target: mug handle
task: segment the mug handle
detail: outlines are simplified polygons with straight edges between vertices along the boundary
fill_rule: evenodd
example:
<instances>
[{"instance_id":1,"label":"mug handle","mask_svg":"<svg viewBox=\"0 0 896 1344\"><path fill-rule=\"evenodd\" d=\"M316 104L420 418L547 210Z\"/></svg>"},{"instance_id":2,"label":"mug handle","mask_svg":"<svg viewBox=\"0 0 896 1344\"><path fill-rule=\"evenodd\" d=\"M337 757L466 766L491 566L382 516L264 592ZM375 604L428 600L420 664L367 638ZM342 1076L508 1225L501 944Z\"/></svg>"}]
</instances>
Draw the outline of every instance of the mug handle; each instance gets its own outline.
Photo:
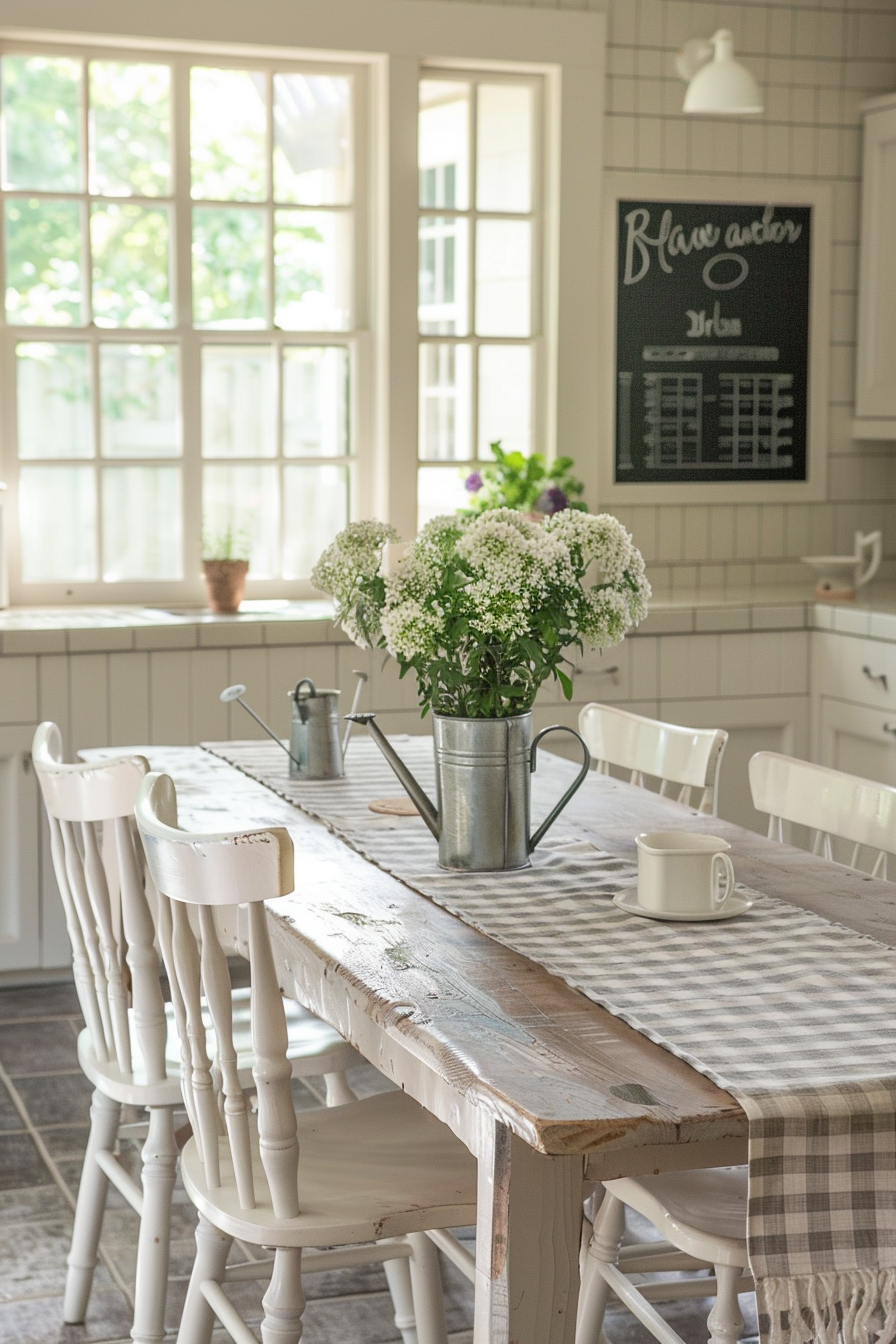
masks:
<instances>
[{"instance_id":1,"label":"mug handle","mask_svg":"<svg viewBox=\"0 0 896 1344\"><path fill-rule=\"evenodd\" d=\"M733 864L727 853L719 852L713 855L711 899L714 912L721 911L734 891L735 883ZM717 864L721 865L725 875L725 885L723 893L719 895L719 890Z\"/></svg>"}]
</instances>

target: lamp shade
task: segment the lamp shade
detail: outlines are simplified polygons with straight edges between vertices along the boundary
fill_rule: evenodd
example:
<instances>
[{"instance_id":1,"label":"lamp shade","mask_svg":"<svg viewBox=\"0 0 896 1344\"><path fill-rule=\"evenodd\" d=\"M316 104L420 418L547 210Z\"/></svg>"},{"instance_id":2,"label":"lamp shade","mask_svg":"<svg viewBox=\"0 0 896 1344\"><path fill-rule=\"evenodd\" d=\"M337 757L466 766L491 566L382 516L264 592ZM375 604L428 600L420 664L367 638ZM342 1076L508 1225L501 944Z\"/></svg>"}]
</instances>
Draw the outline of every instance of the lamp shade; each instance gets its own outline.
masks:
<instances>
[{"instance_id":1,"label":"lamp shade","mask_svg":"<svg viewBox=\"0 0 896 1344\"><path fill-rule=\"evenodd\" d=\"M714 54L691 78L685 96L683 110L688 113L719 115L734 115L757 114L763 112L763 103L758 85L752 74L733 57L733 35L728 29L718 31L709 41Z\"/></svg>"}]
</instances>

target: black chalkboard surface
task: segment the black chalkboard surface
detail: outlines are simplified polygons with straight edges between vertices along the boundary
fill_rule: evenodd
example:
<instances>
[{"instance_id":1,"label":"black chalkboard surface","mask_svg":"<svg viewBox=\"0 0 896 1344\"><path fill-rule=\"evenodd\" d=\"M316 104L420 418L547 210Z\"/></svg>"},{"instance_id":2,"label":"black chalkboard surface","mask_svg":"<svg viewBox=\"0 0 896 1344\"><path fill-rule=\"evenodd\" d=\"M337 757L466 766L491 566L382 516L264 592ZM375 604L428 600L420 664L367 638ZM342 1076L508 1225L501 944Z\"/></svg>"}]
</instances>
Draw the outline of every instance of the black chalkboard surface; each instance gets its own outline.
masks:
<instances>
[{"instance_id":1,"label":"black chalkboard surface","mask_svg":"<svg viewBox=\"0 0 896 1344\"><path fill-rule=\"evenodd\" d=\"M812 207L622 200L618 204L616 351L616 482L621 483L680 481L806 481L809 313Z\"/></svg>"}]
</instances>

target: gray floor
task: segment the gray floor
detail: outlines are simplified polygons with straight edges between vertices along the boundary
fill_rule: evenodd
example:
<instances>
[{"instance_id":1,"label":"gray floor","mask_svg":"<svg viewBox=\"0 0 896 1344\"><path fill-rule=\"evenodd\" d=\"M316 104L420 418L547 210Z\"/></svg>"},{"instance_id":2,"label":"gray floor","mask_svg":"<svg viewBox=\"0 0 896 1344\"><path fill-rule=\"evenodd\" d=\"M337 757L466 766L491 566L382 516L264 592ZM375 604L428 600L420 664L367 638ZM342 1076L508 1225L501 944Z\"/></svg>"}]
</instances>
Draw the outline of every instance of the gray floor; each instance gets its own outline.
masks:
<instances>
[{"instance_id":1,"label":"gray floor","mask_svg":"<svg viewBox=\"0 0 896 1344\"><path fill-rule=\"evenodd\" d=\"M85 1326L65 1326L62 1322L62 1296L73 1209L87 1133L90 1087L77 1065L76 1037L81 1025L74 989L67 984L48 987L0 990L0 1341L14 1344L129 1344L137 1219L114 1189L109 1195L101 1245L101 1257ZM304 1344L392 1344L399 1339L382 1268L372 1267L308 1276ZM167 1328L175 1331L192 1262L195 1216L179 1185L175 1195ZM451 1265L443 1265L451 1344L472 1343L472 1289ZM689 1344L706 1344L707 1301L664 1306L663 1313ZM614 1344L647 1344L651 1337L628 1315L611 1313L606 1330ZM237 1284L238 1304L250 1325L259 1323L262 1285ZM376 1071L366 1066L353 1072L352 1084L361 1094L388 1086ZM294 1084L299 1107L317 1105L318 1097ZM123 1155L137 1166L136 1153L125 1148ZM216 1333L216 1344L229 1337Z\"/></svg>"}]
</instances>

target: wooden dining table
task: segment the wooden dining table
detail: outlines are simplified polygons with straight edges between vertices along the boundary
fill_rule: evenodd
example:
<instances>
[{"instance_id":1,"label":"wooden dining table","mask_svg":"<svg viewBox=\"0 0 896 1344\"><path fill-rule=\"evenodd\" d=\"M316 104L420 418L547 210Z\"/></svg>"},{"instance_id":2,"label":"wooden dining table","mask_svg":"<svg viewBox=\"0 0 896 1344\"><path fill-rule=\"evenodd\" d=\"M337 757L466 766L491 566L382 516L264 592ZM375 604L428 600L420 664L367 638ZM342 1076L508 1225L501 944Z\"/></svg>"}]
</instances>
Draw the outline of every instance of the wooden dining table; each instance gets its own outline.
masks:
<instances>
[{"instance_id":1,"label":"wooden dining table","mask_svg":"<svg viewBox=\"0 0 896 1344\"><path fill-rule=\"evenodd\" d=\"M180 824L189 830L236 830L277 823L289 829L296 851L296 893L268 905L281 989L331 1024L383 1073L449 1126L478 1159L474 1344L574 1344L583 1200L589 1182L625 1175L726 1165L747 1160L747 1120L733 1096L539 966L485 936L362 857L320 823L206 750L156 746L141 748L153 767L172 774L178 789ZM891 944L896 940L896 888L622 782L593 773L570 804L565 818L603 850L635 862L635 835L646 830L675 829L710 832L729 840L737 881ZM546 755L540 765L562 789L576 769L568 761ZM224 916L224 930L238 949L246 937L236 911Z\"/></svg>"}]
</instances>

